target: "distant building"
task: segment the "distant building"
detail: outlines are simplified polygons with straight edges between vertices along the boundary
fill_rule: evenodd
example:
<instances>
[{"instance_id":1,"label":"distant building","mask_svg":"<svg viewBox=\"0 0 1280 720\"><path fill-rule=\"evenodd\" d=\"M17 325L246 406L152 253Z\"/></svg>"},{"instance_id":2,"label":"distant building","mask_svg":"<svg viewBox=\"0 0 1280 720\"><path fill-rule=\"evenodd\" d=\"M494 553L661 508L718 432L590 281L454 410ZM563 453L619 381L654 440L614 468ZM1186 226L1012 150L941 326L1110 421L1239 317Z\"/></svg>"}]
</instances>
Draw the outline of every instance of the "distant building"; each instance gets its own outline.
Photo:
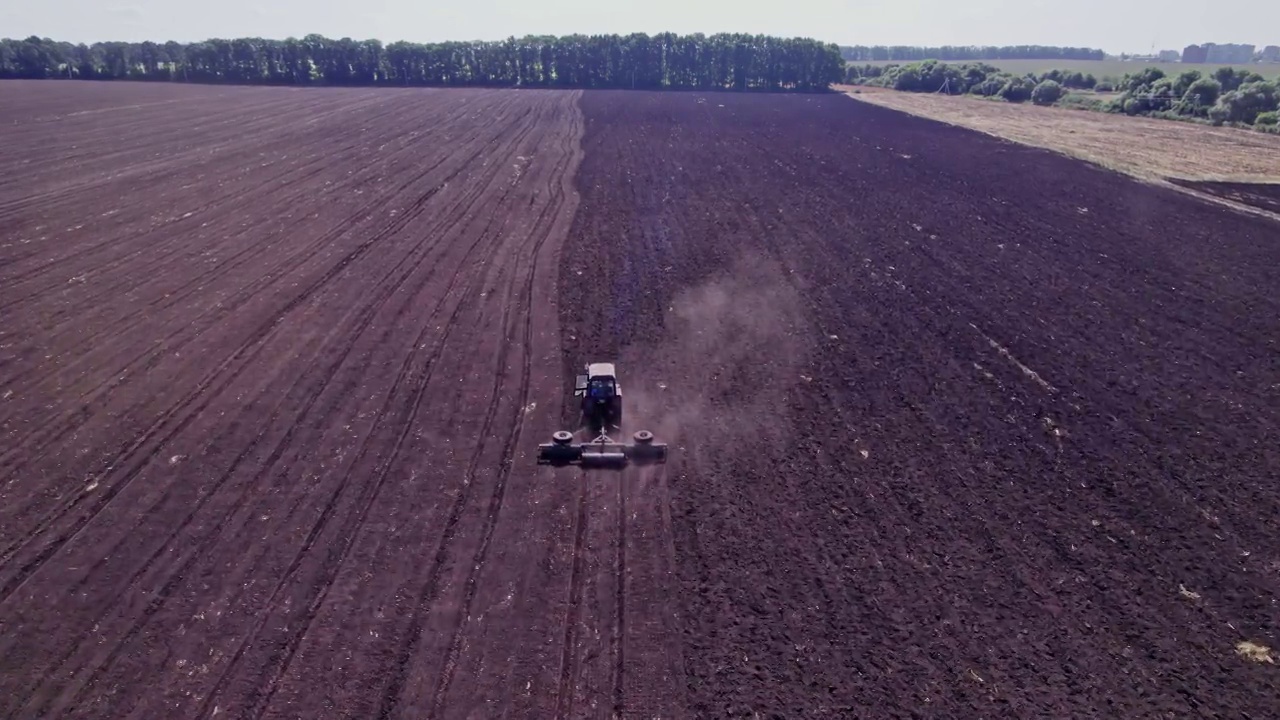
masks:
<instances>
[{"instance_id":1,"label":"distant building","mask_svg":"<svg viewBox=\"0 0 1280 720\"><path fill-rule=\"evenodd\" d=\"M1202 45L1192 45L1185 48L1182 54L1182 63L1245 64L1253 62L1255 50L1255 46L1251 44L1226 44L1206 43Z\"/></svg>"},{"instance_id":2,"label":"distant building","mask_svg":"<svg viewBox=\"0 0 1280 720\"><path fill-rule=\"evenodd\" d=\"M1161 50L1158 54L1158 60L1161 62L1178 62L1180 58L1180 53L1175 50Z\"/></svg>"},{"instance_id":3,"label":"distant building","mask_svg":"<svg viewBox=\"0 0 1280 720\"><path fill-rule=\"evenodd\" d=\"M1255 47L1251 44L1208 44L1207 62L1227 64L1252 63Z\"/></svg>"},{"instance_id":4,"label":"distant building","mask_svg":"<svg viewBox=\"0 0 1280 720\"><path fill-rule=\"evenodd\" d=\"M1267 46L1261 51L1259 59L1264 62L1280 62L1280 46L1274 45Z\"/></svg>"}]
</instances>

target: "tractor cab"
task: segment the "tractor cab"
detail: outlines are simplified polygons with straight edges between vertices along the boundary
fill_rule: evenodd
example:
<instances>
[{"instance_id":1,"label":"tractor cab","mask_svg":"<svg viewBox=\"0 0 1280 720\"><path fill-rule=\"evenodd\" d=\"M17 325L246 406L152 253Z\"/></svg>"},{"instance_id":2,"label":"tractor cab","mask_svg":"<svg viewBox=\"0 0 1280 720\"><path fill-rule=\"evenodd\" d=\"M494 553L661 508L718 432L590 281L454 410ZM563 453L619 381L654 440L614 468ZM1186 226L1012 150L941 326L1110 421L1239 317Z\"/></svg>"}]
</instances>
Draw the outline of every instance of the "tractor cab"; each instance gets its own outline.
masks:
<instances>
[{"instance_id":1,"label":"tractor cab","mask_svg":"<svg viewBox=\"0 0 1280 720\"><path fill-rule=\"evenodd\" d=\"M594 430L602 430L610 426L619 427L621 420L621 392L612 363L593 363L586 366L586 373L576 377L574 396L581 398L583 424Z\"/></svg>"},{"instance_id":2,"label":"tractor cab","mask_svg":"<svg viewBox=\"0 0 1280 720\"><path fill-rule=\"evenodd\" d=\"M616 377L613 363L593 363L586 366L586 374L577 376L574 395L578 397L607 400L621 394Z\"/></svg>"}]
</instances>

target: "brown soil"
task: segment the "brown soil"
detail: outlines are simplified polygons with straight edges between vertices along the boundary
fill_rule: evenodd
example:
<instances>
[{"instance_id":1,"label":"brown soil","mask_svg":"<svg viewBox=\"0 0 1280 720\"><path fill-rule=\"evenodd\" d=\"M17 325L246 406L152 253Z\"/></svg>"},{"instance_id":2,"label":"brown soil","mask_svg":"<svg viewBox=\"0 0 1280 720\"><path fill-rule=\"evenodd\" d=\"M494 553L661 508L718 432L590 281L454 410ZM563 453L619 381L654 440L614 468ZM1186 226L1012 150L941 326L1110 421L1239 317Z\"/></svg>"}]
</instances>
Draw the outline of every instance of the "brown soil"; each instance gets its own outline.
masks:
<instances>
[{"instance_id":1,"label":"brown soil","mask_svg":"<svg viewBox=\"0 0 1280 720\"><path fill-rule=\"evenodd\" d=\"M641 401L632 415L678 447L664 476L627 486L632 496L669 494L680 604L665 611L682 632L686 709L691 717L1177 717L1199 714L1264 716L1280 697L1280 674L1236 653L1242 639L1275 648L1280 630L1271 600L1280 584L1277 532L1280 407L1280 279L1274 225L1047 152L835 97L784 97L586 93L582 207L567 245L561 316L567 358L618 354ZM663 524L640 517L626 531ZM655 702L646 716L672 715Z\"/></svg>"},{"instance_id":2,"label":"brown soil","mask_svg":"<svg viewBox=\"0 0 1280 720\"><path fill-rule=\"evenodd\" d=\"M1273 224L1047 152L837 97L620 92L227 88L51 82L3 83L0 192L0 717L1067 717L1266 716L1280 699L1277 668L1241 647L1280 647L1276 614L1280 389L1280 273ZM668 467L617 473L538 469L532 451L570 416L569 382L582 362L618 360L631 430L649 427L673 448Z\"/></svg>"},{"instance_id":3,"label":"brown soil","mask_svg":"<svg viewBox=\"0 0 1280 720\"><path fill-rule=\"evenodd\" d=\"M561 399L554 287L560 244L578 203L571 186L582 128L576 93L169 88L113 83L114 102L90 95L95 113L71 112L82 89L98 94L105 84L12 83L3 91L29 114L6 128L0 179L0 397L0 659L0 716L86 717L430 716L517 705L556 696L562 611L573 538L572 488L536 481L526 450L556 427L543 409Z\"/></svg>"}]
</instances>

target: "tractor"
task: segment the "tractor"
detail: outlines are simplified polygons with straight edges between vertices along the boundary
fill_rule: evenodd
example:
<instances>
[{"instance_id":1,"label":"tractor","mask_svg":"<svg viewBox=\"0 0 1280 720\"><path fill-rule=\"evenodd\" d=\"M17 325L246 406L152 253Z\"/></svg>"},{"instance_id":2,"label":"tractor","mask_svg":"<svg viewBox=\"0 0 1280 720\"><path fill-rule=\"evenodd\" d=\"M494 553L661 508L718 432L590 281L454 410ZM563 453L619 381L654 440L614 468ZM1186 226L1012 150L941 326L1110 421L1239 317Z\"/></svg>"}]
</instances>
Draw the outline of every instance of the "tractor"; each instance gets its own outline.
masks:
<instances>
[{"instance_id":1,"label":"tractor","mask_svg":"<svg viewBox=\"0 0 1280 720\"><path fill-rule=\"evenodd\" d=\"M622 393L620 385L617 381L615 367L613 363L593 363L586 366L586 374L576 376L574 396L581 399L580 406L581 412L580 423L592 436L607 432L611 429L620 430L622 421Z\"/></svg>"},{"instance_id":2,"label":"tractor","mask_svg":"<svg viewBox=\"0 0 1280 720\"><path fill-rule=\"evenodd\" d=\"M583 467L609 467L620 468L632 463L643 465L666 462L667 448L666 443L656 443L651 431L641 430L633 434L634 443L618 443L609 437L609 431L622 431L622 391L617 379L614 364L601 362L586 364L585 373L576 377L573 396L580 399L580 426L592 439L586 442L574 443L574 433L563 430L553 433L552 442L539 445L538 464L561 466L577 464Z\"/></svg>"}]
</instances>

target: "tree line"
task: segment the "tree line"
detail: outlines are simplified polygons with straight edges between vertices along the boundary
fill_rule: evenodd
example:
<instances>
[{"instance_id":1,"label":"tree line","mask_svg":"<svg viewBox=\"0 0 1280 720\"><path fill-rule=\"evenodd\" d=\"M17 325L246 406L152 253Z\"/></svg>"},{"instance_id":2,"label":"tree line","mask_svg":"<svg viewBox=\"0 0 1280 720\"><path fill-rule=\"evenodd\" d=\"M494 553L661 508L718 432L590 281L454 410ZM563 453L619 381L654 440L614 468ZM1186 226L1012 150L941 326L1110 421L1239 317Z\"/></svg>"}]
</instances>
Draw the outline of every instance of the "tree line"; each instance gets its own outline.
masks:
<instances>
[{"instance_id":1,"label":"tree line","mask_svg":"<svg viewBox=\"0 0 1280 720\"><path fill-rule=\"evenodd\" d=\"M1150 67L1134 73L1126 74L1116 87L1121 94L1103 108L1111 112L1179 119L1198 119L1216 125L1248 126L1258 130L1280 133L1280 83L1267 81L1263 76L1246 68L1219 67L1208 77L1197 70L1189 70L1170 76L1159 68Z\"/></svg>"},{"instance_id":2,"label":"tree line","mask_svg":"<svg viewBox=\"0 0 1280 720\"><path fill-rule=\"evenodd\" d=\"M953 95L970 94L986 97L999 97L1011 102L1022 102L1032 99L1033 89L1044 83L1048 83L1046 92L1053 93L1053 88L1093 89L1100 84L1095 75L1074 71L1052 70L1039 75L1034 73L1014 74L982 62L951 64L934 60L916 63L884 65L849 65L846 70L846 82L850 84L877 86L908 92L944 93ZM1060 94L1047 100L1054 103ZM1042 94L1041 99L1050 97Z\"/></svg>"},{"instance_id":3,"label":"tree line","mask_svg":"<svg viewBox=\"0 0 1280 720\"><path fill-rule=\"evenodd\" d=\"M810 39L744 34L634 34L624 35L529 36L498 41L415 43L400 41L384 45L378 40L332 39L315 34L282 40L257 38L213 39L195 43L103 42L85 45L34 37L0 40L0 78L118 79L215 83L302 85L470 86L801 91L823 90L843 78L844 70L838 46Z\"/></svg>"},{"instance_id":4,"label":"tree line","mask_svg":"<svg viewBox=\"0 0 1280 720\"><path fill-rule=\"evenodd\" d=\"M1259 131L1280 133L1280 83L1270 82L1253 70L1222 67L1207 76L1194 69L1171 76L1159 68L1150 66L1123 76L1119 81L1099 80L1092 75L1077 71L1053 70L1043 73L1014 74L981 62L956 64L927 60L919 63L878 65L849 65L846 69L846 83L885 87L907 92L942 93L953 95L968 94L1015 103L1030 101L1042 105L1067 103L1083 109L1248 127ZM1068 98L1068 89L1108 94L1082 93Z\"/></svg>"},{"instance_id":5,"label":"tree line","mask_svg":"<svg viewBox=\"0 0 1280 720\"><path fill-rule=\"evenodd\" d=\"M1099 49L1033 45L1013 46L952 46L930 47L906 46L844 46L840 48L843 59L853 62L888 61L921 61L930 59L948 61L996 60L1004 59L1105 60L1105 52Z\"/></svg>"}]
</instances>

